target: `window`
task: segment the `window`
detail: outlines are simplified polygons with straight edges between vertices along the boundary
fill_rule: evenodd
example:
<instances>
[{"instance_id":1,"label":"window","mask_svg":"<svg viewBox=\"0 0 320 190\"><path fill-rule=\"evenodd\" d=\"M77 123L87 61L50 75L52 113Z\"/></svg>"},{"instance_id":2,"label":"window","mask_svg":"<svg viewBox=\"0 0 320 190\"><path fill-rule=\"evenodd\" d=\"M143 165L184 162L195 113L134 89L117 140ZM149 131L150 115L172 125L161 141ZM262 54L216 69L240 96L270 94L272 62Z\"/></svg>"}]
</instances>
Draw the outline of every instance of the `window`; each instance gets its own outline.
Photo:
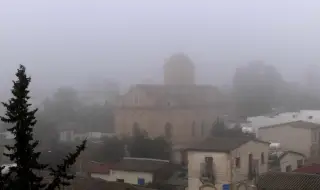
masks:
<instances>
[{"instance_id":1,"label":"window","mask_svg":"<svg viewBox=\"0 0 320 190\"><path fill-rule=\"evenodd\" d=\"M287 165L289 166L286 166L286 172L291 172L292 170L292 169L291 165Z\"/></svg>"},{"instance_id":2,"label":"window","mask_svg":"<svg viewBox=\"0 0 320 190\"><path fill-rule=\"evenodd\" d=\"M205 157L205 161L204 159L205 162L200 165L201 169L201 170L202 174L201 172L202 177L205 177L210 179L213 178L213 157Z\"/></svg>"},{"instance_id":3,"label":"window","mask_svg":"<svg viewBox=\"0 0 320 190\"><path fill-rule=\"evenodd\" d=\"M143 178L138 178L138 185L145 185L145 179Z\"/></svg>"},{"instance_id":4,"label":"window","mask_svg":"<svg viewBox=\"0 0 320 190\"><path fill-rule=\"evenodd\" d=\"M235 162L235 164L236 168L240 168L241 166L241 161L240 157L236 157Z\"/></svg>"},{"instance_id":5,"label":"window","mask_svg":"<svg viewBox=\"0 0 320 190\"><path fill-rule=\"evenodd\" d=\"M264 153L261 153L261 165L265 164L265 160Z\"/></svg>"},{"instance_id":6,"label":"window","mask_svg":"<svg viewBox=\"0 0 320 190\"><path fill-rule=\"evenodd\" d=\"M119 182L124 183L124 179L116 179L116 182Z\"/></svg>"},{"instance_id":7,"label":"window","mask_svg":"<svg viewBox=\"0 0 320 190\"><path fill-rule=\"evenodd\" d=\"M205 157L205 162L207 165L211 165L212 167L213 163L213 157Z\"/></svg>"},{"instance_id":8,"label":"window","mask_svg":"<svg viewBox=\"0 0 320 190\"><path fill-rule=\"evenodd\" d=\"M248 179L251 180L252 180L254 176L253 161L253 155L250 153L248 156Z\"/></svg>"},{"instance_id":9,"label":"window","mask_svg":"<svg viewBox=\"0 0 320 190\"><path fill-rule=\"evenodd\" d=\"M301 159L299 160L297 160L297 168L301 168L303 165L303 160Z\"/></svg>"},{"instance_id":10,"label":"window","mask_svg":"<svg viewBox=\"0 0 320 190\"><path fill-rule=\"evenodd\" d=\"M195 121L194 123L193 121L191 128L192 137L195 137L196 135Z\"/></svg>"}]
</instances>

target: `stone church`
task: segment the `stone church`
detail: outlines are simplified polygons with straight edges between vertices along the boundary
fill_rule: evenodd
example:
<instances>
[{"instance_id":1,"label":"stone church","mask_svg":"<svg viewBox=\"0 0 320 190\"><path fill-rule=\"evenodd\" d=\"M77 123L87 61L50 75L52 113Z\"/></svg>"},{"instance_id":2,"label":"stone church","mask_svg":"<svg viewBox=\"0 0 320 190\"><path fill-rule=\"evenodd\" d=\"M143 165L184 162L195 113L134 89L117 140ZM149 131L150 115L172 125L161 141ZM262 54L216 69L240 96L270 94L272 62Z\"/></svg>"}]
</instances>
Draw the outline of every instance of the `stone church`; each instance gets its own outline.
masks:
<instances>
[{"instance_id":1,"label":"stone church","mask_svg":"<svg viewBox=\"0 0 320 190\"><path fill-rule=\"evenodd\" d=\"M195 82L195 66L187 55L180 53L171 56L166 62L164 66L164 85L156 85L138 84L134 86L125 94L121 96L115 111L115 130L118 135L132 135L136 129L144 129L150 137L164 136L171 139L174 143L187 142L193 140L200 140L208 135L217 117L225 113L225 102L223 96L216 87L209 85L197 85Z\"/></svg>"}]
</instances>

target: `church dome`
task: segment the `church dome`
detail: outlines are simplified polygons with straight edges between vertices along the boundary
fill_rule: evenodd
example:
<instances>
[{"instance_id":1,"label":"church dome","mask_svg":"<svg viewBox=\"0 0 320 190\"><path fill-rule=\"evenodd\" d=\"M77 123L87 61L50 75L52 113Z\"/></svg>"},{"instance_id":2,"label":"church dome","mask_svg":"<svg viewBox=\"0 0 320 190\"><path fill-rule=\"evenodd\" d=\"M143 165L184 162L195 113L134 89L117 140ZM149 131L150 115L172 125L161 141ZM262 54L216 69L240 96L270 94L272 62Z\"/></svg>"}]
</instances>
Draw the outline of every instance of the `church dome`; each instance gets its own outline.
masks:
<instances>
[{"instance_id":1,"label":"church dome","mask_svg":"<svg viewBox=\"0 0 320 190\"><path fill-rule=\"evenodd\" d=\"M174 54L166 61L165 66L166 67L174 65L179 64L179 66L190 67L194 68L194 65L192 61L189 57L189 56L183 53L177 53L175 54Z\"/></svg>"},{"instance_id":2,"label":"church dome","mask_svg":"<svg viewBox=\"0 0 320 190\"><path fill-rule=\"evenodd\" d=\"M164 83L167 85L173 84L176 85L190 85L195 83L195 70L194 65L192 61L186 54L182 53L176 53L171 56L166 62L164 66Z\"/></svg>"}]
</instances>

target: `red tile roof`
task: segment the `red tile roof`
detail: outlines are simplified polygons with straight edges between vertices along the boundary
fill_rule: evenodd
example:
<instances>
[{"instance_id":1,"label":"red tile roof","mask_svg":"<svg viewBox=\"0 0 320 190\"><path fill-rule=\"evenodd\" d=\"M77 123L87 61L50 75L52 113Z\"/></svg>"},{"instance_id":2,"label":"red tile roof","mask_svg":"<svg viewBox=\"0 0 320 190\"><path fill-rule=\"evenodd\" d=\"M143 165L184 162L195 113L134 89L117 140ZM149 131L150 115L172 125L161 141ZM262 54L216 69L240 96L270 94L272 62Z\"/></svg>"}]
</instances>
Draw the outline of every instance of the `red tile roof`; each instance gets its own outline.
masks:
<instances>
[{"instance_id":1,"label":"red tile roof","mask_svg":"<svg viewBox=\"0 0 320 190\"><path fill-rule=\"evenodd\" d=\"M113 164L110 163L106 164L108 163L104 163L94 162L92 161L88 163L88 172L91 173L105 174L109 174L110 168Z\"/></svg>"},{"instance_id":2,"label":"red tile roof","mask_svg":"<svg viewBox=\"0 0 320 190\"><path fill-rule=\"evenodd\" d=\"M313 164L305 166L304 166L293 171L296 172L301 173L316 174L320 174L320 164Z\"/></svg>"}]
</instances>

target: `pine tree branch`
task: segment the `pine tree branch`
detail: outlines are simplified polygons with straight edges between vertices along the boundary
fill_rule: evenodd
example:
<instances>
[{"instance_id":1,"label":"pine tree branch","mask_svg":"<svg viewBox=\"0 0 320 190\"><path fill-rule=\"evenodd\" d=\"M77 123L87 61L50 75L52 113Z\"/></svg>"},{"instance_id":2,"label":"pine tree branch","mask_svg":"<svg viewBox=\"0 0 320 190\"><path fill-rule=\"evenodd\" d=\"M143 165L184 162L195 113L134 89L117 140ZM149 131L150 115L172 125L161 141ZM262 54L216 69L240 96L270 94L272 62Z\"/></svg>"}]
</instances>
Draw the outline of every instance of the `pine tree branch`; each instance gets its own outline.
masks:
<instances>
[{"instance_id":1,"label":"pine tree branch","mask_svg":"<svg viewBox=\"0 0 320 190\"><path fill-rule=\"evenodd\" d=\"M50 170L50 176L54 177L53 178L52 182L46 187L46 190L55 190L55 189L60 187L61 186L66 186L70 185L69 181L73 179L74 179L75 176L73 174L69 174L68 172L68 168L69 170L74 163L75 165L76 160L79 156L80 154L86 147L87 140L85 140L80 144L82 145L79 145L74 153L69 153L63 161L63 163L57 166L57 169L52 168L48 169Z\"/></svg>"}]
</instances>

